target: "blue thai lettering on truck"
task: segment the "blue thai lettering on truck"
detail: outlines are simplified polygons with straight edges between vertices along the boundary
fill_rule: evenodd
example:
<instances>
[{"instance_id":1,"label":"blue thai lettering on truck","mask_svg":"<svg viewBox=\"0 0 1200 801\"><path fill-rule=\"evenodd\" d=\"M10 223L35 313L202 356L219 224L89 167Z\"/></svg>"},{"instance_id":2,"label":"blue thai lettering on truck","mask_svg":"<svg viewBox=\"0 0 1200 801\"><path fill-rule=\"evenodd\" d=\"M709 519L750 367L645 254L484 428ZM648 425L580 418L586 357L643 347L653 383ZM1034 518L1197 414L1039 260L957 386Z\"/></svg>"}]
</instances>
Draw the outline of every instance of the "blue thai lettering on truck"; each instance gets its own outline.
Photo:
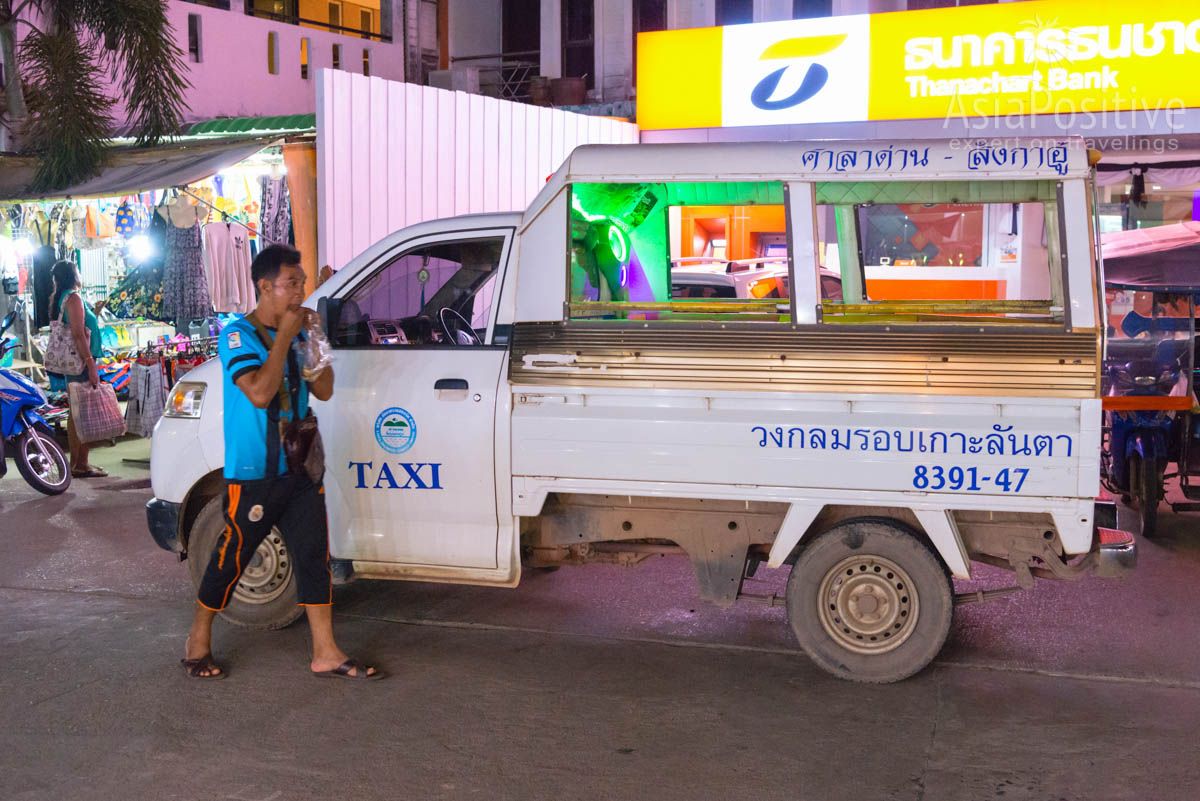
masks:
<instances>
[{"instance_id":1,"label":"blue thai lettering on truck","mask_svg":"<svg viewBox=\"0 0 1200 801\"><path fill-rule=\"evenodd\" d=\"M749 431L757 436L757 447L816 451L845 450L884 452L920 453L971 456L981 455L996 456L1032 456L1048 458L1072 457L1075 449L1074 437L1066 434L1016 434L1013 427L993 424L989 433L969 433L958 431L939 431L855 428L847 427L753 426Z\"/></svg>"},{"instance_id":2,"label":"blue thai lettering on truck","mask_svg":"<svg viewBox=\"0 0 1200 801\"><path fill-rule=\"evenodd\" d=\"M355 478L354 489L428 490L442 490L441 475L442 463L394 463L395 471L392 463L382 462L377 470L373 461L349 461L347 469L353 471Z\"/></svg>"}]
</instances>

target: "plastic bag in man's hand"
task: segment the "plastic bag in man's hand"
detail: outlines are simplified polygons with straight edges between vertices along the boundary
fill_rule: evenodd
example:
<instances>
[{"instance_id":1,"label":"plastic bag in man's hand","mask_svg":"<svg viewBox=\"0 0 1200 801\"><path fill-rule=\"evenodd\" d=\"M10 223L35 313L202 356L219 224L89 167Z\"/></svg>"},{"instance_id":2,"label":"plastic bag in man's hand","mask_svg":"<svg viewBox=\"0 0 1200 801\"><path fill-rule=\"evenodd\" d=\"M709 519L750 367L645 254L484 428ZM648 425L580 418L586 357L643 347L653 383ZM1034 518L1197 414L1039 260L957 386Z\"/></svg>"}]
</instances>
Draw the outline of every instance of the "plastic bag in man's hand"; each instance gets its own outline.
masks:
<instances>
[{"instance_id":1,"label":"plastic bag in man's hand","mask_svg":"<svg viewBox=\"0 0 1200 801\"><path fill-rule=\"evenodd\" d=\"M305 337L300 346L300 355L302 359L302 376L307 381L315 380L322 372L332 364L332 347L321 326L319 316L314 314L308 314L305 326Z\"/></svg>"}]
</instances>

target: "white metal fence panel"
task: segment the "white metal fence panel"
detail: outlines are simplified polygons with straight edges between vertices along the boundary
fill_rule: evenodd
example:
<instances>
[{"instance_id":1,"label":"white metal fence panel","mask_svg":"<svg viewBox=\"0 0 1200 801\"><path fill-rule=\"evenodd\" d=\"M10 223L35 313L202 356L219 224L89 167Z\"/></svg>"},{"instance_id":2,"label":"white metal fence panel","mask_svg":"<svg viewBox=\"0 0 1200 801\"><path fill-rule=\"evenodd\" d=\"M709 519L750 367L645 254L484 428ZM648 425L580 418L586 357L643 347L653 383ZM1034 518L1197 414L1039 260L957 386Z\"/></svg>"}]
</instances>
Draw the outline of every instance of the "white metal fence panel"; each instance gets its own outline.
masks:
<instances>
[{"instance_id":1,"label":"white metal fence panel","mask_svg":"<svg viewBox=\"0 0 1200 801\"><path fill-rule=\"evenodd\" d=\"M321 70L318 77L318 262L339 268L382 237L405 226L432 219L468 213L523 210L575 146L589 144L638 142L637 127L630 123L365 76L338 70Z\"/></svg>"}]
</instances>

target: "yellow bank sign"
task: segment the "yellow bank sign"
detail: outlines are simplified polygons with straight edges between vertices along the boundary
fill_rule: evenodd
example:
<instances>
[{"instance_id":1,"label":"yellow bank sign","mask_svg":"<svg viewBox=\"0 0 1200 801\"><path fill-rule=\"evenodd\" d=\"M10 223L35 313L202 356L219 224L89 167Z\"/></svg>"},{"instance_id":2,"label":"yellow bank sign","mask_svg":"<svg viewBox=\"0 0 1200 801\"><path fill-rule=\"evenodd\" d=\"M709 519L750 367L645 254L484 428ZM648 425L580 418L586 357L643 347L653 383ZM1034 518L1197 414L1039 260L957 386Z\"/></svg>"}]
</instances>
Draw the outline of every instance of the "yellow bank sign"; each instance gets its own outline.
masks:
<instances>
[{"instance_id":1,"label":"yellow bank sign","mask_svg":"<svg viewBox=\"0 0 1200 801\"><path fill-rule=\"evenodd\" d=\"M801 20L641 34L638 39L638 123L644 130L934 118L1142 111L1200 107L1200 3L1195 0L1044 0L946 9Z\"/></svg>"}]
</instances>

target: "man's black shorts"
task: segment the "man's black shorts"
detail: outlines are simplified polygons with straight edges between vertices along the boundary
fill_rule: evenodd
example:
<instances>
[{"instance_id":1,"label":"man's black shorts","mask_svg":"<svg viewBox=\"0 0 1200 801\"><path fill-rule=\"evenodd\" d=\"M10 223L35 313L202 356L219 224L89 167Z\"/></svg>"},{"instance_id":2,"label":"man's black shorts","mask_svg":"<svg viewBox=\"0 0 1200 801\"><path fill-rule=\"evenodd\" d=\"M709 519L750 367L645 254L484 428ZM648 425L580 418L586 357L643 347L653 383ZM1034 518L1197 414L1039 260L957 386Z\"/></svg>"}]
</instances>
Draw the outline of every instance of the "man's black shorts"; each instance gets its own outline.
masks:
<instances>
[{"instance_id":1,"label":"man's black shorts","mask_svg":"<svg viewBox=\"0 0 1200 801\"><path fill-rule=\"evenodd\" d=\"M261 480L228 482L225 503L226 529L220 537L201 583L198 595L199 603L212 611L221 611L228 605L237 584L260 544L277 527L284 540L297 581L299 604L306 606L330 605L332 601L332 585L329 564L328 529L323 485L314 484L305 476L286 475L281 477Z\"/></svg>"}]
</instances>

